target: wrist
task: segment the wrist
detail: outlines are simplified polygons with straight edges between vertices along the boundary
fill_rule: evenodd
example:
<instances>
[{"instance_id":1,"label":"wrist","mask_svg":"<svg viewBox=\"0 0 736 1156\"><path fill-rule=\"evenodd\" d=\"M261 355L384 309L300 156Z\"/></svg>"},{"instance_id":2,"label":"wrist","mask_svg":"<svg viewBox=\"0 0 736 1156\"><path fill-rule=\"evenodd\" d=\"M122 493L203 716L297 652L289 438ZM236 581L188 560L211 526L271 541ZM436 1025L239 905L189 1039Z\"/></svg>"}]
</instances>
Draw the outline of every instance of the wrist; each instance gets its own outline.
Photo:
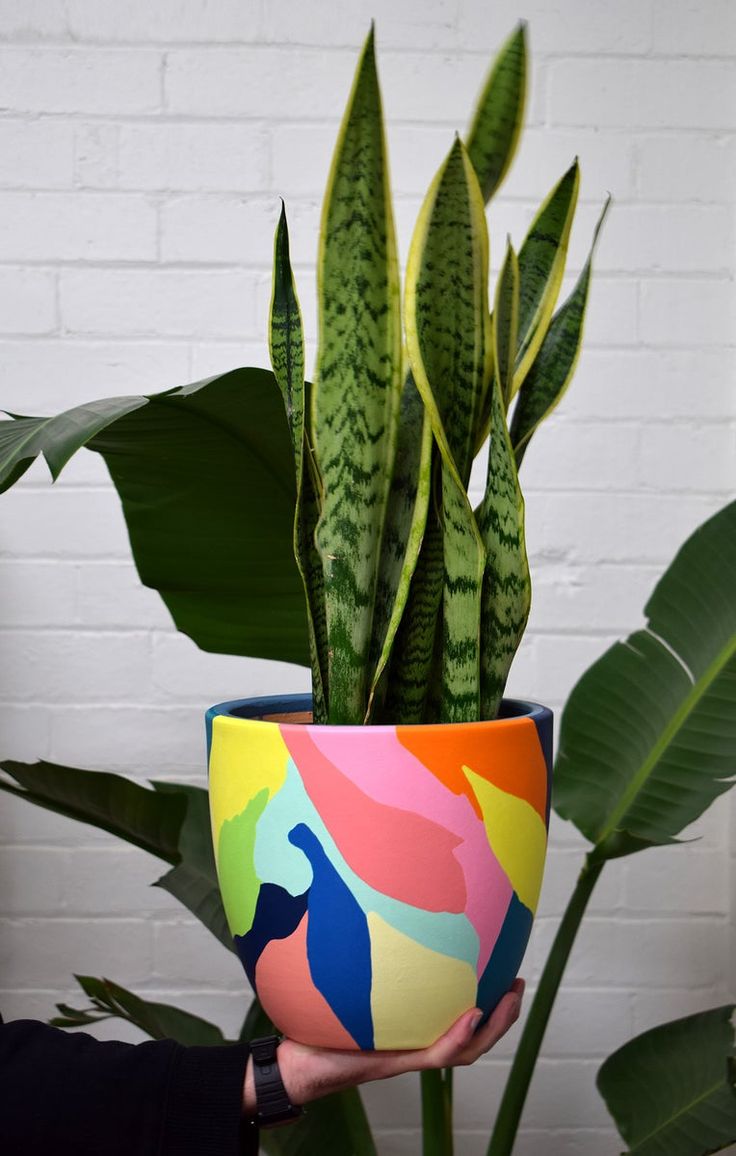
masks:
<instances>
[{"instance_id":1,"label":"wrist","mask_svg":"<svg viewBox=\"0 0 736 1156\"><path fill-rule=\"evenodd\" d=\"M292 1122L302 1115L301 1101L292 1097L294 1082L287 1076L288 1083L284 1081L281 1065L283 1058L282 1043L277 1036L269 1036L252 1041L243 1081L242 1096L242 1111L244 1118L251 1120L261 1127L270 1127Z\"/></svg>"}]
</instances>

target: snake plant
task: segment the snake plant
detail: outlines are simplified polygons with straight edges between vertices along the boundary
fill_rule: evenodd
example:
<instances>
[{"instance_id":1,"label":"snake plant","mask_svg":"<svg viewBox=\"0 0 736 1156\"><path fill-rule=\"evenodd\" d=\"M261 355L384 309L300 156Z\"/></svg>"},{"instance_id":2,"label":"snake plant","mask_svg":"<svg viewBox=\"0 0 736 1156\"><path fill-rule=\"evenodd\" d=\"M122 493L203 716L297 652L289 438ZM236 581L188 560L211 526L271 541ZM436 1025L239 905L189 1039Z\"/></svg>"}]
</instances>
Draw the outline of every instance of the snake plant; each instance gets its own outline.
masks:
<instances>
[{"instance_id":1,"label":"snake plant","mask_svg":"<svg viewBox=\"0 0 736 1156\"><path fill-rule=\"evenodd\" d=\"M557 307L580 182L576 160L551 189L517 251L509 238L495 287L490 286L486 205L497 192L517 149L525 102L527 59L525 27L521 24L504 44L490 71L465 139L455 136L421 206L401 286L373 29L364 44L337 142L324 201L318 249L318 348L312 385L305 377L305 337L290 260L286 211L276 229L269 340L273 371L243 369L149 397L117 398L91 403L51 418L18 417L0 424L0 489L7 489L42 452L54 476L83 444L103 455L121 498L139 574L165 599L178 627L207 650L311 663L315 720L336 723L462 721L494 717L529 614L530 586L518 468L531 438L570 382L580 346L590 278L590 256L567 300ZM487 452L484 492L474 507L469 488L473 463Z\"/></svg>"}]
</instances>

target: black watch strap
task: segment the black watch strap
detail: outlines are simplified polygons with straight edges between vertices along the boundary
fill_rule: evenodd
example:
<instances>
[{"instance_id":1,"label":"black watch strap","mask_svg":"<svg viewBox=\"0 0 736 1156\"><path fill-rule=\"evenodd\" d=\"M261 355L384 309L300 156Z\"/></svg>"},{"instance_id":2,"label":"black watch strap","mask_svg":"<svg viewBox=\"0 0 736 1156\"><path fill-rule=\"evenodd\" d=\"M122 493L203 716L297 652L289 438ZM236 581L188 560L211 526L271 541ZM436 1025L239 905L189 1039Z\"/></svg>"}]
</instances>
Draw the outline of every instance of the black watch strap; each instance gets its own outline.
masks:
<instances>
[{"instance_id":1,"label":"black watch strap","mask_svg":"<svg viewBox=\"0 0 736 1156\"><path fill-rule=\"evenodd\" d=\"M277 1036L269 1036L250 1041L250 1049L252 1057L257 1107L256 1122L259 1127L268 1127L290 1122L300 1117L304 1113L302 1108L291 1104L280 1074L277 1057L277 1049L281 1039Z\"/></svg>"}]
</instances>

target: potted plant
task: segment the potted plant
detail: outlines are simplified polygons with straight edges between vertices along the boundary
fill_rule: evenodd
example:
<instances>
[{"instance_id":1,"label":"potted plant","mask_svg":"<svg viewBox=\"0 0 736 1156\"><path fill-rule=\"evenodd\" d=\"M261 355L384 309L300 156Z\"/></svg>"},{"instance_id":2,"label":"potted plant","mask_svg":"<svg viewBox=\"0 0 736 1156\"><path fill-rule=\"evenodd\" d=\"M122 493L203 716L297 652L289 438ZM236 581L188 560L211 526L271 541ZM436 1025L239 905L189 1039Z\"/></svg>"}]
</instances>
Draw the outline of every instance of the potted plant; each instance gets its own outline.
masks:
<instances>
[{"instance_id":1,"label":"potted plant","mask_svg":"<svg viewBox=\"0 0 736 1156\"><path fill-rule=\"evenodd\" d=\"M489 243L484 209L512 163L525 104L526 36L521 25L503 46L482 92L465 144L456 136L422 206L409 253L402 303L372 29L365 44L339 135L324 205L318 260L319 341L313 386L306 384L301 316L290 265L285 211L277 227L269 337L273 371L241 370L150 398L109 399L49 419L19 418L0 427L0 484L7 489L42 450L55 474L81 444L103 453L122 498L142 580L160 589L179 626L207 648L311 662L312 700L224 704L210 711L213 838L224 902L242 959L279 1028L305 1041L349 1047L410 1047L428 1043L474 1002L489 1011L515 975L525 949L541 881L549 810L551 715L543 706L502 700L506 678L529 614L530 587L518 469L532 435L568 386L580 346L591 268L589 257L568 299L556 310L580 179L575 161L544 200L518 253L508 241L492 302L489 298ZM484 495L474 510L469 495L471 468L488 445ZM223 504L209 501L213 484L228 494ZM225 544L213 567L212 543Z\"/></svg>"}]
</instances>

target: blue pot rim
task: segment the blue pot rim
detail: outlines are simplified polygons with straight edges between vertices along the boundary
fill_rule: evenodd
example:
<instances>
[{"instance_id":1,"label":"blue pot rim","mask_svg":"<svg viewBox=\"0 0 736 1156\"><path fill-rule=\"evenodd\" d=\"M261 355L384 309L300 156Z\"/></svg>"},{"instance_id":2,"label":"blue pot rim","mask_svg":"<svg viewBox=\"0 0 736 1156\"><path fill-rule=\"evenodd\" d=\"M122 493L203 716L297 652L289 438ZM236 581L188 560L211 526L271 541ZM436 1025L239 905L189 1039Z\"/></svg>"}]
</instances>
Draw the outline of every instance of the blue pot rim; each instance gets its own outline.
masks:
<instances>
[{"instance_id":1,"label":"blue pot rim","mask_svg":"<svg viewBox=\"0 0 736 1156\"><path fill-rule=\"evenodd\" d=\"M223 715L234 718L258 721L263 714L272 715L307 712L312 710L312 696L308 693L300 694L257 696L248 698L225 701L214 705L207 710L206 719L209 726L215 717ZM518 718L528 718L536 722L553 718L551 709L541 704L519 699L503 698L497 720L483 720L489 722ZM469 725L465 723L388 724L368 724L372 730L379 730L383 726L392 728L397 725L426 726L438 726ZM340 729L364 732L366 725L344 725ZM337 724L308 724L332 726Z\"/></svg>"}]
</instances>

